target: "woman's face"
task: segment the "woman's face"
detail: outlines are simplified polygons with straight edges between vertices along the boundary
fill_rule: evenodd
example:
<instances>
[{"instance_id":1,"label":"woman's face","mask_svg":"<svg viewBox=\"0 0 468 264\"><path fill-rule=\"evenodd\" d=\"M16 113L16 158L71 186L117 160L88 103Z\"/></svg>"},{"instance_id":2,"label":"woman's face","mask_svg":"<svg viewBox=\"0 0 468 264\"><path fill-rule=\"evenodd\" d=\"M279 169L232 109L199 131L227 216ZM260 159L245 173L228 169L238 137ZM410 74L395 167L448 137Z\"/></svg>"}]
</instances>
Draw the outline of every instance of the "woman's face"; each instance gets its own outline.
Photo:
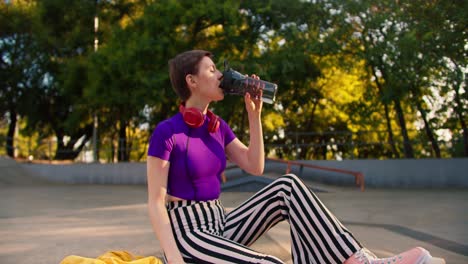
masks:
<instances>
[{"instance_id":1,"label":"woman's face","mask_svg":"<svg viewBox=\"0 0 468 264\"><path fill-rule=\"evenodd\" d=\"M217 70L215 65L210 57L205 56L199 63L199 70L197 74L193 76L196 85L196 89L192 90L192 96L195 92L198 96L215 101L223 100L224 96L223 90L219 87L221 82L222 74L219 70Z\"/></svg>"}]
</instances>

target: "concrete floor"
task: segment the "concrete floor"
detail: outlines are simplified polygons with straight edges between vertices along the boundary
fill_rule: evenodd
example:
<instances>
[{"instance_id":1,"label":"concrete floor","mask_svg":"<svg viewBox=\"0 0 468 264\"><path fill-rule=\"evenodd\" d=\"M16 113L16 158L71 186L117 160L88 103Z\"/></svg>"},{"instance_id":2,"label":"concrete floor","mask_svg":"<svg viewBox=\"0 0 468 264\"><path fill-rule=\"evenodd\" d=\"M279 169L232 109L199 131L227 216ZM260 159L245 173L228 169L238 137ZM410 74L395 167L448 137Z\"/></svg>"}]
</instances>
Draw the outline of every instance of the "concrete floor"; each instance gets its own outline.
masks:
<instances>
[{"instance_id":1,"label":"concrete floor","mask_svg":"<svg viewBox=\"0 0 468 264\"><path fill-rule=\"evenodd\" d=\"M58 263L66 256L70 254L91 257L95 257L109 250L126 250L134 254L160 256L162 252L152 231L146 211L146 188L141 186L93 185L39 185L0 185L0 263L8 264L13 263ZM328 192L316 193L328 207L354 234L363 244L380 256L389 256L415 246L424 246L435 256L442 257L450 264L468 264L468 192L464 190L381 190L369 189L364 192L360 192L353 188L336 188ZM253 245L255 249L276 255L286 261L290 260L289 252L288 227L287 222L278 225ZM226 207L235 207L252 194L241 192L224 192L221 199Z\"/></svg>"}]
</instances>

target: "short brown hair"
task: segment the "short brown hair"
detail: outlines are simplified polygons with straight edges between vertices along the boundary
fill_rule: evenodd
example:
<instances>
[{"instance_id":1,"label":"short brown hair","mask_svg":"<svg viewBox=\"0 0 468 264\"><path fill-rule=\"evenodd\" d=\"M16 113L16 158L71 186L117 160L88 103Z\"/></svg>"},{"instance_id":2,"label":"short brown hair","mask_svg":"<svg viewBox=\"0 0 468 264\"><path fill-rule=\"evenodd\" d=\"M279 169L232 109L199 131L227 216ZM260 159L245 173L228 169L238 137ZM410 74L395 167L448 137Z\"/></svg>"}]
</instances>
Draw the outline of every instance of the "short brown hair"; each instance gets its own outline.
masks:
<instances>
[{"instance_id":1,"label":"short brown hair","mask_svg":"<svg viewBox=\"0 0 468 264\"><path fill-rule=\"evenodd\" d=\"M186 101L191 95L191 93L187 85L185 78L188 74L197 74L199 70L199 64L202 59L206 56L211 58L213 53L203 50L191 50L179 54L175 57L169 60L169 73L172 86L174 90L182 101Z\"/></svg>"}]
</instances>

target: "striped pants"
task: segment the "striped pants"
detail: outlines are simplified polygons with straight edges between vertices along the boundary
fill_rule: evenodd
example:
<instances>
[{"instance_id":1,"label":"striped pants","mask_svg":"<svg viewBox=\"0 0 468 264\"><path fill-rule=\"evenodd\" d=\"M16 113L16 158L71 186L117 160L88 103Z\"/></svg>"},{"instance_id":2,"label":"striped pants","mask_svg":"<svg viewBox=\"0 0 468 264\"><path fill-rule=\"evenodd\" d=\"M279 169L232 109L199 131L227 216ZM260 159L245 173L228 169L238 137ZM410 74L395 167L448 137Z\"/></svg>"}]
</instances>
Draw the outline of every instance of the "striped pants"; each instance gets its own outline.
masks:
<instances>
[{"instance_id":1,"label":"striped pants","mask_svg":"<svg viewBox=\"0 0 468 264\"><path fill-rule=\"evenodd\" d=\"M219 200L202 202L198 201L180 201L168 203L168 211L177 245L186 263L283 263L280 259L254 251L248 247L267 231L281 221L285 220L289 222L292 244L292 256L293 262L302 264L309 263L342 263L362 247L353 236L323 204L313 192L296 176L292 174L286 174L268 185L231 212L226 213Z\"/></svg>"}]
</instances>

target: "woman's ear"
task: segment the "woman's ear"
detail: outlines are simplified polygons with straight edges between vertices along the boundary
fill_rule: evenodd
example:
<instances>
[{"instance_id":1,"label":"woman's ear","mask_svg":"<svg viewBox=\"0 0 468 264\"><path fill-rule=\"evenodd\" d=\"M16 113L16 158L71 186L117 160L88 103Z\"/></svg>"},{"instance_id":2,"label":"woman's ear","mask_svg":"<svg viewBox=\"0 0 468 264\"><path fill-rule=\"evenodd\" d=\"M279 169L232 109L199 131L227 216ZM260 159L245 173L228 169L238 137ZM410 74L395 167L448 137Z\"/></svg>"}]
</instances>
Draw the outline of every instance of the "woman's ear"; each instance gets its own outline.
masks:
<instances>
[{"instance_id":1,"label":"woman's ear","mask_svg":"<svg viewBox=\"0 0 468 264\"><path fill-rule=\"evenodd\" d=\"M191 89L196 86L196 83L195 76L194 76L191 74L187 74L185 77L186 82L188 87Z\"/></svg>"}]
</instances>

